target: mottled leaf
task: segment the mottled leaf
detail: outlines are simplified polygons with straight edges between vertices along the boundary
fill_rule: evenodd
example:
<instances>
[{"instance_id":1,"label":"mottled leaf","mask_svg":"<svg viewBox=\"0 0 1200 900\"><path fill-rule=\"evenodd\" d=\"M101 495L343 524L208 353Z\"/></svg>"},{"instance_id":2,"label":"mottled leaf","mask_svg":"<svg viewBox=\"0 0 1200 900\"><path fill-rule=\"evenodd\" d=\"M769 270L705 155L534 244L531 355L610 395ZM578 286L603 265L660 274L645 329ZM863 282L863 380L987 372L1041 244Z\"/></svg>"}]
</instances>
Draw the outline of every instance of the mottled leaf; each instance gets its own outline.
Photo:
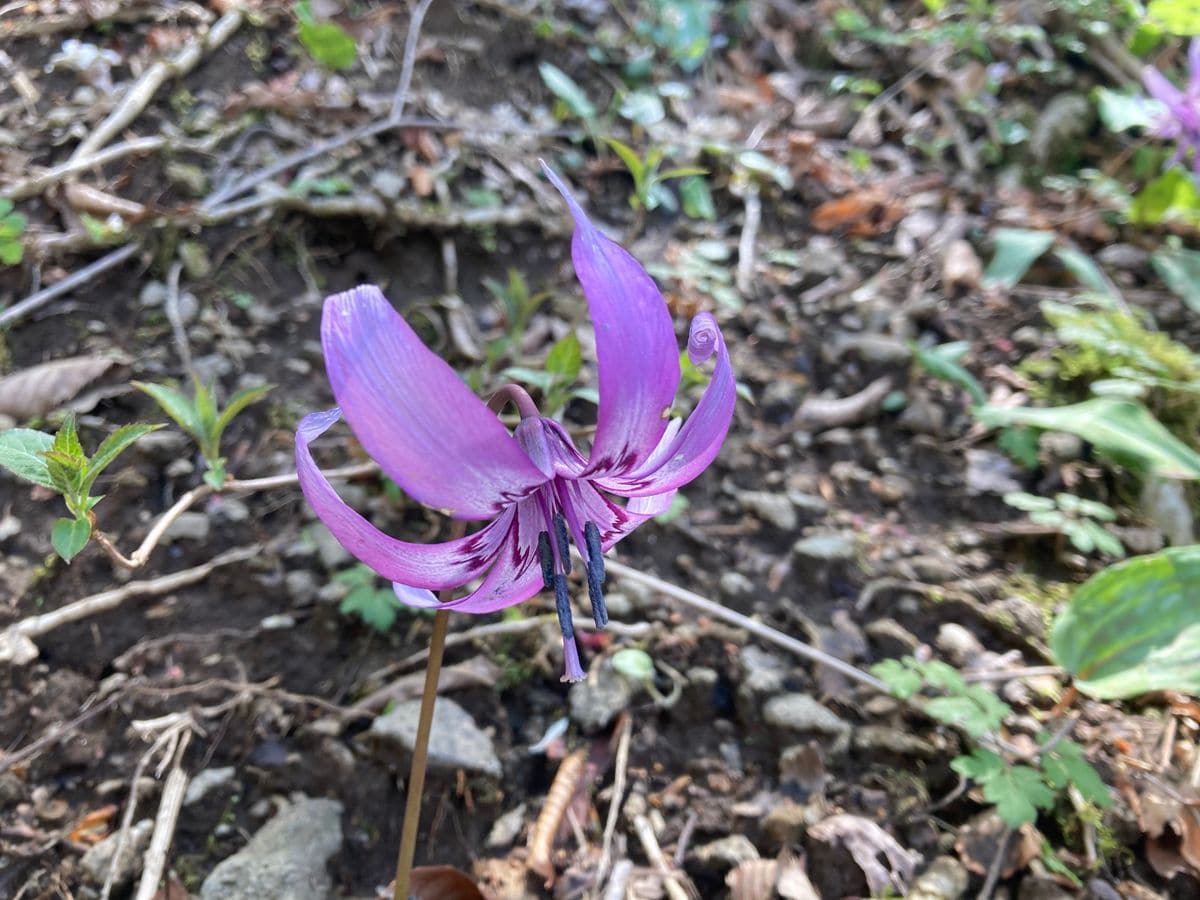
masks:
<instances>
[{"instance_id":1,"label":"mottled leaf","mask_svg":"<svg viewBox=\"0 0 1200 900\"><path fill-rule=\"evenodd\" d=\"M44 454L52 447L54 439L51 435L31 429L15 428L0 432L0 465L18 477L50 489L54 489L54 483L49 472Z\"/></svg>"},{"instance_id":2,"label":"mottled leaf","mask_svg":"<svg viewBox=\"0 0 1200 900\"><path fill-rule=\"evenodd\" d=\"M59 359L13 373L0 379L0 413L19 420L40 417L60 406L74 397L97 378L116 364L114 359L92 355Z\"/></svg>"}]
</instances>

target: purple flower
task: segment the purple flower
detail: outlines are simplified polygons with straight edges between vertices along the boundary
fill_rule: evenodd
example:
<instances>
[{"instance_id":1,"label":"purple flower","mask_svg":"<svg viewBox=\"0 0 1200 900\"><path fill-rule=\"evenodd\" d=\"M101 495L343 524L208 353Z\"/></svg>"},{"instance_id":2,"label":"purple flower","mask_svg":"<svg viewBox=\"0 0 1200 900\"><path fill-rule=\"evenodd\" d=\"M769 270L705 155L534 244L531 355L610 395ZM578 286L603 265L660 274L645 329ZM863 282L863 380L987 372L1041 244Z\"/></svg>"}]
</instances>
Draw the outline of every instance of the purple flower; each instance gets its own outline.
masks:
<instances>
[{"instance_id":1,"label":"purple flower","mask_svg":"<svg viewBox=\"0 0 1200 900\"><path fill-rule=\"evenodd\" d=\"M1147 65L1143 71L1143 83L1148 93L1166 108L1154 126L1153 132L1156 136L1177 141L1177 149L1170 164L1183 161L1191 150L1193 170L1200 175L1200 38L1193 38L1189 46L1188 57L1189 78L1187 91L1178 90L1158 69Z\"/></svg>"},{"instance_id":2,"label":"purple flower","mask_svg":"<svg viewBox=\"0 0 1200 900\"><path fill-rule=\"evenodd\" d=\"M517 405L522 419L512 434L444 361L430 351L375 286L362 286L325 300L321 330L328 375L339 408L307 415L297 428L296 461L301 489L318 516L352 555L393 582L398 599L409 605L485 614L516 604L545 589L553 589L563 638L566 681L583 678L574 637L566 578L572 571L571 542L582 555L593 616L599 628L606 624L603 553L645 521L665 510L678 488L698 476L716 457L729 427L735 403L735 384L723 338L711 313L694 317L688 340L689 359L698 364L716 353L715 374L687 422L669 416L681 376L672 319L660 293L640 264L593 225L556 175L547 168L547 175L565 199L576 222L571 253L595 326L600 402L590 456L581 455L560 423L540 415L526 392L512 385L500 394ZM368 455L413 498L461 520L491 520L469 536L439 544L413 544L387 536L343 502L316 466L308 445L344 415ZM456 588L482 577L481 584L463 598L440 605L431 591ZM622 506L609 495L630 498Z\"/></svg>"}]
</instances>

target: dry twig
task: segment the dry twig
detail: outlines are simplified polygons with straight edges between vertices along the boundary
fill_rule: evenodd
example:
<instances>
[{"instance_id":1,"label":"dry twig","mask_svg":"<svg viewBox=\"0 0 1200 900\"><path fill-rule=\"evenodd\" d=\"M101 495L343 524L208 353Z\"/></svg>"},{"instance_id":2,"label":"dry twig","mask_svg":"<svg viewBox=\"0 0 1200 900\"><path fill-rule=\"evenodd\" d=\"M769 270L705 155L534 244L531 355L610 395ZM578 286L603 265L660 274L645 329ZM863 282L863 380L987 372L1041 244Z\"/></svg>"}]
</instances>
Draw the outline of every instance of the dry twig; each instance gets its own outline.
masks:
<instances>
[{"instance_id":1,"label":"dry twig","mask_svg":"<svg viewBox=\"0 0 1200 900\"><path fill-rule=\"evenodd\" d=\"M117 248L99 259L48 287L38 291L10 307L0 312L0 326L11 325L52 300L88 283L95 278L123 263L138 252L140 245L135 241Z\"/></svg>"}]
</instances>

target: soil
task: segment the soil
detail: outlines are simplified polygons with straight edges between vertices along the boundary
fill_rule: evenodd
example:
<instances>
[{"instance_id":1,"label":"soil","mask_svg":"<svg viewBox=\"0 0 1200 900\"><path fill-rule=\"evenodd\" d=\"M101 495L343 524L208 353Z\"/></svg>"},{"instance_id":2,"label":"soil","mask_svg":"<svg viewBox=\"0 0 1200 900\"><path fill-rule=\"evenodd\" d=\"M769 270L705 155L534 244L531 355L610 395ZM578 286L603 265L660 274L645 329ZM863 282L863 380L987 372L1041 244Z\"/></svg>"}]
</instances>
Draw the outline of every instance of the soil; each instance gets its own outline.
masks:
<instances>
[{"instance_id":1,"label":"soil","mask_svg":"<svg viewBox=\"0 0 1200 900\"><path fill-rule=\"evenodd\" d=\"M999 497L970 483L967 451L975 445L966 396L912 368L903 341L970 341L975 372L1015 368L1027 351L1010 338L1021 327L1043 328L1035 295L941 285L940 228L979 240L1001 202L949 152L934 161L887 133L884 144L905 162L880 180L936 176L911 196L898 189L903 216L932 215L936 225L909 253L891 226L861 236L818 234L809 213L835 191L808 174L786 190L767 183L758 252L814 246L816 256L795 272L762 262L743 309L716 306L739 380L748 388L720 458L684 491L688 506L670 521L649 523L623 542L613 556L862 666L938 645L940 629L958 623L991 652L1019 651L1023 665L1046 665L1044 585L1078 582L1099 564L1065 565L1054 537L997 539L989 527L1018 517ZM343 805L344 843L329 865L337 896L367 897L392 877L409 760L374 749L365 736L372 717L331 714L364 696L372 674L428 647L431 619L405 612L385 635L340 612L336 595L297 590L295 572L323 590L350 559L325 559L310 538L314 519L295 487L200 503L207 536L163 543L137 573L121 571L94 543L68 566L52 554L50 530L63 511L59 498L0 474L0 518L15 516L20 529L0 541L0 627L134 580L187 569L232 548L265 545L251 561L219 569L194 586L136 600L37 638L37 660L0 672L0 897L94 897L79 864L87 845L119 828L133 776L150 744L135 723L191 710L200 726L181 757L187 773L233 766L235 779L182 812L167 859L173 882L192 892L291 796L336 797ZM449 193L421 202L459 207L471 186L487 186L506 204L539 208L541 219L484 227L426 226L283 209L205 227L180 224L200 200L166 172L170 161L212 166L205 154L152 154L102 166L95 184L152 210L132 226L145 249L129 262L18 322L3 337L0 371L17 372L51 359L121 351L124 364L103 377L98 398L76 408L87 448L119 423L164 421L161 411L127 382L184 379L186 372L163 308L141 302L147 282L163 282L180 238L200 242L212 268L182 278L198 309L186 325L190 354L226 395L257 377L276 388L234 421L225 439L229 472L244 480L292 471L293 426L303 413L333 406L318 344L321 296L362 283L377 283L437 349L465 370L477 364L453 330L460 321L480 340L498 335L501 316L483 281L521 272L532 289L551 292L512 364L539 360L552 339L587 321L570 266L565 221L512 174L540 154L573 162L592 151L552 133L460 140L463 129L407 128L338 153L331 172L366 193L372 171L401 171L410 189L429 175ZM975 896L993 859L954 850L962 828L988 806L975 791L960 791L949 761L967 746L960 734L762 642L782 674L769 689L756 689L751 636L615 579L613 592L627 597L622 623L654 623L648 635L587 637L584 667L622 646L641 646L685 680L681 700L668 708L639 693L624 710L633 723L627 782L660 821L658 840L669 856L684 845L684 866L701 898L727 898L727 865L696 863L688 849L743 833L763 857L806 850L809 875L822 897L866 895L866 879L844 852L770 819L769 812L820 798L820 807L877 821L925 863L942 853L961 856ZM500 815L525 803L527 825L543 804L561 757L528 750L570 706L549 626L451 647L447 665L484 655L500 668L500 683L455 689L451 695L493 739L504 779L434 769L426 782L417 860L471 870L482 860L520 859L523 837L490 849L486 839ZM439 4L424 23L412 107L435 118L539 110L543 124L552 101L536 69L551 59L606 103L612 89L577 38L539 39L533 23L494 4ZM66 37L117 49L116 81L155 55L144 46L153 27L196 33L189 21L155 25L151 17L56 30L6 41L13 65L34 76L42 96L23 112L13 86L0 86L0 107L19 148L6 180L56 164L101 115L72 99L80 76L45 68ZM248 85L295 70L316 71L295 44L292 16L273 8L151 101L132 132L157 135L212 109L223 127L239 121L227 102ZM300 139L313 140L366 120L392 89L408 23L403 5L383 5L353 20L378 74L348 73L349 106L264 113L236 171L251 171ZM99 526L128 554L175 499L201 483L202 460L175 428L139 443L100 483ZM624 203L628 184L613 162L571 172L586 205L645 262L679 252L680 242L701 236L737 247L743 207L727 178L714 175L721 218L709 225L659 210L638 223ZM719 100L721 88L753 91L751 78L787 72L754 31L690 78L705 123L718 114L752 126L752 110ZM941 424L918 428L891 404L831 429L802 422L797 410L807 396L848 397L886 375L896 395L934 410ZM1096 897L1134 883L1153 896L1196 897L1200 887L1186 872L1165 880L1146 862L1142 835L1126 828L1128 843L1090 872ZM372 477L354 483L377 525L413 541L445 536L446 524ZM813 694L855 730L847 740L769 725L763 710L771 695ZM595 850L611 796L614 723L589 735L572 723L565 743L592 752L592 816L580 822ZM97 247L78 254L33 253L22 266L0 270L0 308L107 252ZM21 203L35 240L72 227L79 214L56 188ZM1083 863L1077 819L1062 805L1037 823L1052 847ZM799 538L833 529L854 538L852 553L827 560L792 552ZM1081 705L1096 763L1112 784L1114 751L1098 737L1111 707ZM569 835L558 844L559 896L594 863ZM688 312L713 300L675 280L666 290L684 340ZM932 754L853 738L879 725L926 741ZM787 528L765 517L751 492L798 497ZM1128 488L1081 460L1090 489L1117 505ZM345 428L321 452L330 466L364 459ZM811 745L824 775L797 779L780 759ZM785 167L802 168L785 148L790 116L781 116L765 149ZM1025 490L1052 492L1058 468L1012 473ZM645 851L622 824L616 853L646 867ZM1025 897L1026 865L1004 873L998 890ZM566 420L585 435L592 409L576 400ZM80 834L77 823L112 804L98 832ZM518 618L553 610L542 595L518 608ZM140 802L137 818L154 815L157 781ZM452 615L452 633L490 621ZM882 352L845 337L884 338ZM525 896L552 896L531 876ZM1155 722L1135 718L1148 747ZM1034 699L1023 714L1046 713L1052 704ZM442 252L450 243L457 261L449 275ZM214 154L227 163L231 137ZM844 148L845 126L828 143Z\"/></svg>"}]
</instances>

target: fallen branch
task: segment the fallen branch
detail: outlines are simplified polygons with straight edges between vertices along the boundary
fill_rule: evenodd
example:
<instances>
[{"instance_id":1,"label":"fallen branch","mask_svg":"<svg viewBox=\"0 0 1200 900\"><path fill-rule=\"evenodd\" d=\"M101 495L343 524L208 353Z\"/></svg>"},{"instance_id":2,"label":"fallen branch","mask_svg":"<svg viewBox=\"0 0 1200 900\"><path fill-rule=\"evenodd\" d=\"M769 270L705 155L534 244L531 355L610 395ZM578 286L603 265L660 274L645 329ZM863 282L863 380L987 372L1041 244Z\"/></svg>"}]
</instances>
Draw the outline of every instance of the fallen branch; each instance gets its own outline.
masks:
<instances>
[{"instance_id":1,"label":"fallen branch","mask_svg":"<svg viewBox=\"0 0 1200 900\"><path fill-rule=\"evenodd\" d=\"M160 595L200 582L216 569L252 558L262 552L262 544L227 551L200 565L153 579L131 582L119 588L95 594L47 613L29 617L7 627L0 635L0 663L25 664L38 656L38 650L33 640L63 626L117 608L127 600L138 597Z\"/></svg>"},{"instance_id":2,"label":"fallen branch","mask_svg":"<svg viewBox=\"0 0 1200 900\"><path fill-rule=\"evenodd\" d=\"M48 287L38 291L23 300L0 312L0 326L10 325L60 296L86 284L106 272L118 266L139 252L140 245L134 241L115 249L99 259Z\"/></svg>"},{"instance_id":3,"label":"fallen branch","mask_svg":"<svg viewBox=\"0 0 1200 900\"><path fill-rule=\"evenodd\" d=\"M201 39L189 44L170 60L159 60L146 69L136 83L128 88L119 104L97 128L77 146L69 161L75 162L91 156L101 149L126 127L138 118L157 92L168 79L185 75L192 71L207 54L223 45L238 29L244 21L244 11L236 6L214 23Z\"/></svg>"}]
</instances>

